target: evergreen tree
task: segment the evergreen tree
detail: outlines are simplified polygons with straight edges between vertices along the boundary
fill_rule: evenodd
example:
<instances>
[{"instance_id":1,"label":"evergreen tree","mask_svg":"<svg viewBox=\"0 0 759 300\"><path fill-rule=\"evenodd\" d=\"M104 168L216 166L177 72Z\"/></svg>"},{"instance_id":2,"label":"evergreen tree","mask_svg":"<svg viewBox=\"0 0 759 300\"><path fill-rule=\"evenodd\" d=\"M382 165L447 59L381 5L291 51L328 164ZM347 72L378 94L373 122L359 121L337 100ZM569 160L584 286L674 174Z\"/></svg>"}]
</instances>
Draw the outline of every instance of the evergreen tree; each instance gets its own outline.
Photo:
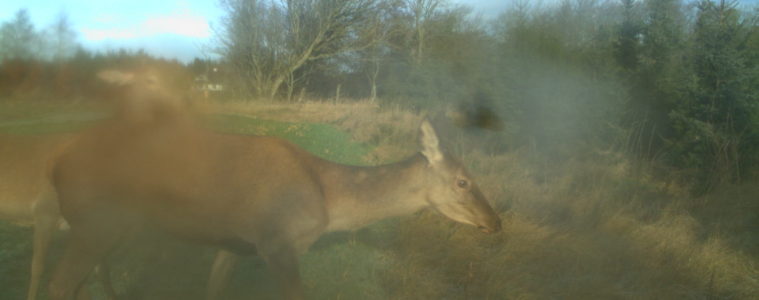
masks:
<instances>
[{"instance_id":1,"label":"evergreen tree","mask_svg":"<svg viewBox=\"0 0 759 300\"><path fill-rule=\"evenodd\" d=\"M637 16L636 6L634 0L622 0L623 12L623 18L617 29L617 38L614 44L614 53L616 61L626 75L633 73L637 70L639 62L640 42L640 37L642 33L642 26L641 22Z\"/></svg>"},{"instance_id":2,"label":"evergreen tree","mask_svg":"<svg viewBox=\"0 0 759 300\"><path fill-rule=\"evenodd\" d=\"M675 111L671 115L680 136L675 144L680 166L698 169L697 178L702 182L701 187L708 188L723 181L739 181L747 169L750 157L757 154L751 150L757 148L754 131L757 106L756 87L750 84L755 73L745 63L746 51L747 29L744 25L736 8L737 1L718 1L704 0L697 5L698 12L693 35L693 47L690 58L695 84L684 100L678 103Z\"/></svg>"},{"instance_id":3,"label":"evergreen tree","mask_svg":"<svg viewBox=\"0 0 759 300\"><path fill-rule=\"evenodd\" d=\"M643 24L639 34L635 35L633 24L623 26L628 26L626 34L620 37L620 42L625 41L628 45L618 47L617 60L629 73L629 98L625 122L630 131L627 149L640 157L653 158L665 149L665 140L672 138L674 134L669 114L681 96L680 92L687 77L682 59L685 46L685 21L681 0L648 0L643 3Z\"/></svg>"}]
</instances>

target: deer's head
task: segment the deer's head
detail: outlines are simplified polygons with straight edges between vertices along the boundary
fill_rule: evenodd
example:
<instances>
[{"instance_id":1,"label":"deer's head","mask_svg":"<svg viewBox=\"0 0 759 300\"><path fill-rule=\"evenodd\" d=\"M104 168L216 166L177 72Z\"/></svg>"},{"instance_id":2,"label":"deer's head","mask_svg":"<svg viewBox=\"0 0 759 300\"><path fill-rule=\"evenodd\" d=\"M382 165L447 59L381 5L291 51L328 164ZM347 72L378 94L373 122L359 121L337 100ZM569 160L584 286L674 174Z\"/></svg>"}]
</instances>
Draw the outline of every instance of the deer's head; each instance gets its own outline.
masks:
<instances>
[{"instance_id":1,"label":"deer's head","mask_svg":"<svg viewBox=\"0 0 759 300\"><path fill-rule=\"evenodd\" d=\"M428 183L426 198L427 202L436 210L445 216L457 222L476 226L486 233L498 232L501 228L501 220L489 204L487 200L460 161L441 151L438 138L431 124L426 119L421 126L421 134L422 154L428 162L426 171Z\"/></svg>"}]
</instances>

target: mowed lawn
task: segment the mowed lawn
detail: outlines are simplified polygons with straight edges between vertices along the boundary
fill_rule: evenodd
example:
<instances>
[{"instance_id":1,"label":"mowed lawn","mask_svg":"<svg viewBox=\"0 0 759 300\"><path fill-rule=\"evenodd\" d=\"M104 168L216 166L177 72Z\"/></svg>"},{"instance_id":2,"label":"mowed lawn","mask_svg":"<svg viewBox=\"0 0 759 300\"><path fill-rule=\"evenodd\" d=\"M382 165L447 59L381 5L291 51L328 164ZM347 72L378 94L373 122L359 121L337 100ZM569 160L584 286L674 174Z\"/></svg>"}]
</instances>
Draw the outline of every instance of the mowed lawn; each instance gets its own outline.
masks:
<instances>
[{"instance_id":1,"label":"mowed lawn","mask_svg":"<svg viewBox=\"0 0 759 300\"><path fill-rule=\"evenodd\" d=\"M117 293L124 299L202 299L205 292L205 286L215 250L207 247L177 241L160 233L149 233L129 240L110 256L111 276ZM356 233L331 234L325 237L312 247L312 251L301 258L303 279L309 294L317 299L383 299L382 289L376 283L382 281L375 277L383 267L383 238L397 222L381 223ZM353 141L349 134L327 124L283 122L268 119L264 116L251 116L232 114L213 114L204 116L202 122L217 131L236 134L277 136L288 140L325 159L348 164L365 165L365 158L372 146ZM77 106L32 104L28 105L0 105L0 134L51 136L79 131L93 125L108 115L104 112L85 105ZM23 299L26 293L31 257L31 229L0 221L0 299ZM262 260L253 257L243 261L237 269L226 295L230 299L275 299L279 298L275 280L271 278ZM52 269L64 246L66 233L62 232L57 235L47 262L48 271ZM92 277L88 286L95 298L104 298L101 286ZM49 279L50 272L46 272L44 281ZM41 291L42 298L46 298L46 291Z\"/></svg>"}]
</instances>

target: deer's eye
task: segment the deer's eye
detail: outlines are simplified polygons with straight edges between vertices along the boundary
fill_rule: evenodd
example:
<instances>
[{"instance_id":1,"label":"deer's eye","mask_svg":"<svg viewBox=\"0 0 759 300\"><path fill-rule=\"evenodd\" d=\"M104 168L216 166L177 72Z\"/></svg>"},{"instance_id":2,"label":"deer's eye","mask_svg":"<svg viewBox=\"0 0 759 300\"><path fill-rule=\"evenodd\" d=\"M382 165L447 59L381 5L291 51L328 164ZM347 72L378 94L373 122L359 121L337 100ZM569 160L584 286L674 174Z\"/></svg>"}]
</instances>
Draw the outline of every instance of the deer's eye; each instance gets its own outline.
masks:
<instances>
[{"instance_id":1,"label":"deer's eye","mask_svg":"<svg viewBox=\"0 0 759 300\"><path fill-rule=\"evenodd\" d=\"M457 179L457 186L461 188L467 188L469 186L469 182L468 181L463 179L459 179L458 181Z\"/></svg>"}]
</instances>

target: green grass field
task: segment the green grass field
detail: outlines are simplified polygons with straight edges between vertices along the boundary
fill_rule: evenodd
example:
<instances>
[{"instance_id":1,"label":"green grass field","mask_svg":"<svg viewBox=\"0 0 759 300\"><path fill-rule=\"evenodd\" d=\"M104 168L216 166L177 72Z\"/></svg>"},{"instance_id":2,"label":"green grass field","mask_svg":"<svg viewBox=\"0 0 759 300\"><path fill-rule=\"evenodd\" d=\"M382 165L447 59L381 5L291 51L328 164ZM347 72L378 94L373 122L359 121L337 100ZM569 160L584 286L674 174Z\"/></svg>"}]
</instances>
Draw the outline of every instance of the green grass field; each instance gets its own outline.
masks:
<instances>
[{"instance_id":1,"label":"green grass field","mask_svg":"<svg viewBox=\"0 0 759 300\"><path fill-rule=\"evenodd\" d=\"M211 127L221 132L249 135L274 136L288 140L316 155L329 160L346 164L361 165L365 164L364 158L371 150L369 146L354 142L349 134L327 124L301 123L274 121L250 116L226 114L209 115L207 121Z\"/></svg>"}]
</instances>

